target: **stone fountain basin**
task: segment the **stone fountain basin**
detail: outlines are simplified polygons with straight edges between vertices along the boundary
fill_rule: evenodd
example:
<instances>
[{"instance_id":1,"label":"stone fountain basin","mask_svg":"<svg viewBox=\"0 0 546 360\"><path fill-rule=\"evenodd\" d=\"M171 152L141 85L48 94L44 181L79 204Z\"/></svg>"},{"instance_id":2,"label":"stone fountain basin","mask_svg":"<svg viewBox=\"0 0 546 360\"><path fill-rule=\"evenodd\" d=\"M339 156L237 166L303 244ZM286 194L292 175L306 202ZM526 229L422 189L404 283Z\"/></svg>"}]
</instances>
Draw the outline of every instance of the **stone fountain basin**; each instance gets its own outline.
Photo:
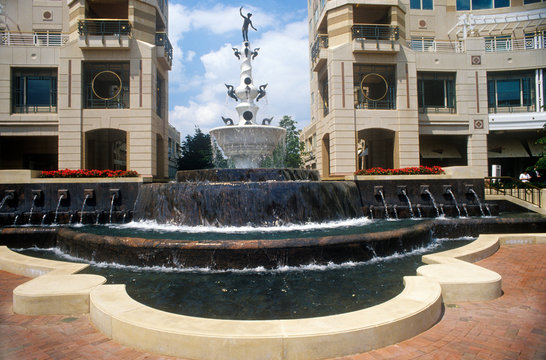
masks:
<instances>
[{"instance_id":1,"label":"stone fountain basin","mask_svg":"<svg viewBox=\"0 0 546 360\"><path fill-rule=\"evenodd\" d=\"M287 131L283 128L265 125L254 125L234 126L228 126L218 127L210 130L210 134L215 138L225 155L234 161L236 168L250 168L259 166L259 161L266 156L271 155L276 147L284 137Z\"/></svg>"}]
</instances>

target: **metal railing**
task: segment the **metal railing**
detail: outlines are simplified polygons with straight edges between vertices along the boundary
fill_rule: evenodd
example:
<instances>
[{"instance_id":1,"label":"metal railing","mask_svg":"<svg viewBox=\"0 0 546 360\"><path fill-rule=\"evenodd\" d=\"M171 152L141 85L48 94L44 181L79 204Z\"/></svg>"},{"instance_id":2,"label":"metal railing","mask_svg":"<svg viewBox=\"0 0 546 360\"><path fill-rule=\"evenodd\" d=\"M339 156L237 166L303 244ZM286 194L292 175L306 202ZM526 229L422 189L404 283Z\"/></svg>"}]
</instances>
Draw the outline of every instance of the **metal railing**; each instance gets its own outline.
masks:
<instances>
[{"instance_id":1,"label":"metal railing","mask_svg":"<svg viewBox=\"0 0 546 360\"><path fill-rule=\"evenodd\" d=\"M123 35L127 35L127 36L131 34L131 25L129 21L125 19L86 19L78 21L78 32L80 36L98 35L102 36L109 35L119 36Z\"/></svg>"},{"instance_id":2,"label":"metal railing","mask_svg":"<svg viewBox=\"0 0 546 360\"><path fill-rule=\"evenodd\" d=\"M528 37L516 39L517 38L501 39L485 39L485 52L505 52L516 51L529 50L542 49L546 48L546 37L542 38L543 37L534 36L536 37Z\"/></svg>"},{"instance_id":3,"label":"metal railing","mask_svg":"<svg viewBox=\"0 0 546 360\"><path fill-rule=\"evenodd\" d=\"M399 27L397 26L374 24L356 24L352 26L352 39L375 40L382 40L395 41L399 39Z\"/></svg>"},{"instance_id":4,"label":"metal railing","mask_svg":"<svg viewBox=\"0 0 546 360\"><path fill-rule=\"evenodd\" d=\"M155 42L156 46L163 46L164 50L164 53L170 63L172 64L173 54L173 48L166 34L167 33L160 32L156 33Z\"/></svg>"},{"instance_id":5,"label":"metal railing","mask_svg":"<svg viewBox=\"0 0 546 360\"><path fill-rule=\"evenodd\" d=\"M465 53L465 46L463 41L444 41L424 39L413 39L407 42L408 47L417 52L440 52L461 53Z\"/></svg>"},{"instance_id":6,"label":"metal railing","mask_svg":"<svg viewBox=\"0 0 546 360\"><path fill-rule=\"evenodd\" d=\"M535 104L530 104L532 105L514 106L489 106L487 111L491 114L492 113L512 113L531 112L535 112L536 108Z\"/></svg>"},{"instance_id":7,"label":"metal railing","mask_svg":"<svg viewBox=\"0 0 546 360\"><path fill-rule=\"evenodd\" d=\"M486 194L488 191L490 195L502 195L514 197L525 202L541 207L541 188L529 183L523 182L515 178L504 176L498 177L485 177L484 179Z\"/></svg>"},{"instance_id":8,"label":"metal railing","mask_svg":"<svg viewBox=\"0 0 546 360\"><path fill-rule=\"evenodd\" d=\"M66 43L69 35L58 32L40 32L28 33L4 31L5 32L0 32L0 46L40 46L53 47L60 46Z\"/></svg>"},{"instance_id":9,"label":"metal railing","mask_svg":"<svg viewBox=\"0 0 546 360\"><path fill-rule=\"evenodd\" d=\"M314 62L319 55L321 47L322 48L328 48L329 43L328 42L328 35L323 35L319 34L316 38L311 50L311 54L312 62Z\"/></svg>"}]
</instances>

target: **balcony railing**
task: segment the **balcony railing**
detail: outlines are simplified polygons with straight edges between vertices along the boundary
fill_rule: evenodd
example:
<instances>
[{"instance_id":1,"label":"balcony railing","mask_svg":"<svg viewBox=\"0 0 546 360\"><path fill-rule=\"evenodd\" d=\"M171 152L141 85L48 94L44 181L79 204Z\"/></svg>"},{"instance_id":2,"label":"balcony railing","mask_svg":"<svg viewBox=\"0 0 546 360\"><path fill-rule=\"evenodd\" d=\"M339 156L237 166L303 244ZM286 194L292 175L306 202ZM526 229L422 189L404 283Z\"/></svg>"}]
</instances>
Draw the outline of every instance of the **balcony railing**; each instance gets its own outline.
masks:
<instances>
[{"instance_id":1,"label":"balcony railing","mask_svg":"<svg viewBox=\"0 0 546 360\"><path fill-rule=\"evenodd\" d=\"M312 61L313 63L319 55L321 47L322 48L328 48L328 36L326 35L318 35L312 47L311 53Z\"/></svg>"},{"instance_id":2,"label":"balcony railing","mask_svg":"<svg viewBox=\"0 0 546 360\"><path fill-rule=\"evenodd\" d=\"M164 54L170 64L172 64L173 54L173 48L166 34L167 33L156 33L155 42L156 46L163 46L164 52Z\"/></svg>"},{"instance_id":3,"label":"balcony railing","mask_svg":"<svg viewBox=\"0 0 546 360\"><path fill-rule=\"evenodd\" d=\"M378 40L382 40L395 41L399 39L399 27L397 26L384 25L372 24L355 24L352 28L352 39Z\"/></svg>"},{"instance_id":4,"label":"balcony railing","mask_svg":"<svg viewBox=\"0 0 546 360\"><path fill-rule=\"evenodd\" d=\"M535 104L530 104L532 105L512 106L489 106L488 111L490 114L493 113L514 113L535 112L536 108Z\"/></svg>"},{"instance_id":5,"label":"balcony railing","mask_svg":"<svg viewBox=\"0 0 546 360\"><path fill-rule=\"evenodd\" d=\"M524 50L545 49L546 47L546 37L538 36L533 37L528 35L527 37L518 39L513 38L505 39L485 39L485 52L501 52L520 51Z\"/></svg>"},{"instance_id":6,"label":"balcony railing","mask_svg":"<svg viewBox=\"0 0 546 360\"><path fill-rule=\"evenodd\" d=\"M441 52L462 53L466 52L465 51L464 41L443 41L424 39L413 39L407 42L408 47L417 52Z\"/></svg>"},{"instance_id":7,"label":"balcony railing","mask_svg":"<svg viewBox=\"0 0 546 360\"><path fill-rule=\"evenodd\" d=\"M106 36L111 35L118 36L125 35L127 36L131 34L131 25L128 20L120 19L87 19L83 20L79 20L78 25L78 32L80 36Z\"/></svg>"},{"instance_id":8,"label":"balcony railing","mask_svg":"<svg viewBox=\"0 0 546 360\"><path fill-rule=\"evenodd\" d=\"M0 46L41 46L52 47L64 45L68 39L68 35L57 32L38 32L30 33L12 32L6 31L8 32L0 32Z\"/></svg>"}]
</instances>

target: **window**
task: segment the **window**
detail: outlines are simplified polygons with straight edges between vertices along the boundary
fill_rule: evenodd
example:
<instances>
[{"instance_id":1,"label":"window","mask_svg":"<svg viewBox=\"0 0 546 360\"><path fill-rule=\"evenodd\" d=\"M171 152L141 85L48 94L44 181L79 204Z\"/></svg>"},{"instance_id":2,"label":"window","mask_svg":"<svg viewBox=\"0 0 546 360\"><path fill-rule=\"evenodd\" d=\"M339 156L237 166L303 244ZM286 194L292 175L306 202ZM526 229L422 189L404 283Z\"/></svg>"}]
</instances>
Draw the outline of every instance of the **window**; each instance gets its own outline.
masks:
<instances>
[{"instance_id":1,"label":"window","mask_svg":"<svg viewBox=\"0 0 546 360\"><path fill-rule=\"evenodd\" d=\"M508 35L504 36L495 36L485 37L485 52L491 52L508 51L512 50L512 43L511 36Z\"/></svg>"},{"instance_id":2,"label":"window","mask_svg":"<svg viewBox=\"0 0 546 360\"><path fill-rule=\"evenodd\" d=\"M542 2L542 0L524 0L524 5L538 3Z\"/></svg>"},{"instance_id":3,"label":"window","mask_svg":"<svg viewBox=\"0 0 546 360\"><path fill-rule=\"evenodd\" d=\"M510 7L510 0L456 0L456 6L458 11L473 10L479 10L497 8Z\"/></svg>"},{"instance_id":4,"label":"window","mask_svg":"<svg viewBox=\"0 0 546 360\"><path fill-rule=\"evenodd\" d=\"M410 0L410 8L412 9L431 10L433 9L433 0Z\"/></svg>"},{"instance_id":5,"label":"window","mask_svg":"<svg viewBox=\"0 0 546 360\"><path fill-rule=\"evenodd\" d=\"M57 69L33 68L14 68L12 71L12 113L18 113L57 112Z\"/></svg>"},{"instance_id":6,"label":"window","mask_svg":"<svg viewBox=\"0 0 546 360\"><path fill-rule=\"evenodd\" d=\"M85 108L101 108L118 109L129 108L129 62L123 62L102 63L96 62L85 62L83 65L83 79L82 83Z\"/></svg>"},{"instance_id":7,"label":"window","mask_svg":"<svg viewBox=\"0 0 546 360\"><path fill-rule=\"evenodd\" d=\"M445 73L421 72L417 74L418 80L418 104L420 112L444 112L455 113L456 108L455 85L456 73Z\"/></svg>"},{"instance_id":8,"label":"window","mask_svg":"<svg viewBox=\"0 0 546 360\"><path fill-rule=\"evenodd\" d=\"M392 109L396 109L396 89L395 66L383 65L355 65L353 69L354 78L355 108L360 109L381 109L385 110Z\"/></svg>"},{"instance_id":9,"label":"window","mask_svg":"<svg viewBox=\"0 0 546 360\"><path fill-rule=\"evenodd\" d=\"M522 112L535 111L535 78L534 71L516 72L506 73L488 73L488 100L489 112Z\"/></svg>"},{"instance_id":10,"label":"window","mask_svg":"<svg viewBox=\"0 0 546 360\"><path fill-rule=\"evenodd\" d=\"M51 31L45 30L43 31L36 31L35 34L36 40L36 44L42 46L61 46L62 44L62 36L60 31Z\"/></svg>"},{"instance_id":11,"label":"window","mask_svg":"<svg viewBox=\"0 0 546 360\"><path fill-rule=\"evenodd\" d=\"M329 111L329 97L328 99L329 93L328 80L326 75L326 78L322 80L320 86L321 86L320 93L321 98L323 103L323 114L324 116L328 115Z\"/></svg>"},{"instance_id":12,"label":"window","mask_svg":"<svg viewBox=\"0 0 546 360\"><path fill-rule=\"evenodd\" d=\"M434 38L429 38L421 37L419 38L412 38L410 44L411 48L415 51L423 52L430 51L434 51L435 47Z\"/></svg>"},{"instance_id":13,"label":"window","mask_svg":"<svg viewBox=\"0 0 546 360\"><path fill-rule=\"evenodd\" d=\"M163 93L164 81L159 72L157 72L156 87L156 114L161 117L163 112L162 110L163 108Z\"/></svg>"}]
</instances>

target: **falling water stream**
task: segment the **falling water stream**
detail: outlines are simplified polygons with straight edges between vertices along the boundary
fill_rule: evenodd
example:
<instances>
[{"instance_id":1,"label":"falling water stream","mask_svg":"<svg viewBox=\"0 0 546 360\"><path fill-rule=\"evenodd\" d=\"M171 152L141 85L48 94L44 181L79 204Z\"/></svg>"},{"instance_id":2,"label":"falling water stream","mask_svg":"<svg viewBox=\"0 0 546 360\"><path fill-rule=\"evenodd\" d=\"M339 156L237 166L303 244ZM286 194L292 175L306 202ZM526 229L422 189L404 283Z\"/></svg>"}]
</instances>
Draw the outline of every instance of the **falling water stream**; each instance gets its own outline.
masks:
<instances>
[{"instance_id":1,"label":"falling water stream","mask_svg":"<svg viewBox=\"0 0 546 360\"><path fill-rule=\"evenodd\" d=\"M452 191L451 189L447 189L446 193L449 194L452 199L457 210L458 216L459 217L461 217L461 212L456 200L455 196Z\"/></svg>"},{"instance_id":2,"label":"falling water stream","mask_svg":"<svg viewBox=\"0 0 546 360\"><path fill-rule=\"evenodd\" d=\"M474 197L479 206L480 210L482 216L485 216L485 213L483 209L482 204L477 194L474 190L474 189L471 188L467 191L469 191L469 193L473 194Z\"/></svg>"},{"instance_id":3,"label":"falling water stream","mask_svg":"<svg viewBox=\"0 0 546 360\"><path fill-rule=\"evenodd\" d=\"M380 196L384 207L385 217L387 219L391 218L390 217L388 213L388 210L384 195L382 190L379 190L378 193Z\"/></svg>"},{"instance_id":4,"label":"falling water stream","mask_svg":"<svg viewBox=\"0 0 546 360\"><path fill-rule=\"evenodd\" d=\"M90 196L89 194L86 194L82 205L80 220L80 224L83 224L84 211L86 203Z\"/></svg>"},{"instance_id":5,"label":"falling water stream","mask_svg":"<svg viewBox=\"0 0 546 360\"><path fill-rule=\"evenodd\" d=\"M57 222L58 216L58 212L61 202L63 199L65 195L63 194L62 193L59 197L55 212L55 215L53 223L56 224Z\"/></svg>"},{"instance_id":6,"label":"falling water stream","mask_svg":"<svg viewBox=\"0 0 546 360\"><path fill-rule=\"evenodd\" d=\"M410 217L413 218L414 218L414 214L411 201L410 200L405 189L402 189L401 193L405 198L407 202L409 207Z\"/></svg>"},{"instance_id":7,"label":"falling water stream","mask_svg":"<svg viewBox=\"0 0 546 360\"><path fill-rule=\"evenodd\" d=\"M434 208L436 212L436 216L438 217L440 216L440 212L433 196L429 190L427 189L426 188L423 192L429 196L432 202Z\"/></svg>"}]
</instances>

